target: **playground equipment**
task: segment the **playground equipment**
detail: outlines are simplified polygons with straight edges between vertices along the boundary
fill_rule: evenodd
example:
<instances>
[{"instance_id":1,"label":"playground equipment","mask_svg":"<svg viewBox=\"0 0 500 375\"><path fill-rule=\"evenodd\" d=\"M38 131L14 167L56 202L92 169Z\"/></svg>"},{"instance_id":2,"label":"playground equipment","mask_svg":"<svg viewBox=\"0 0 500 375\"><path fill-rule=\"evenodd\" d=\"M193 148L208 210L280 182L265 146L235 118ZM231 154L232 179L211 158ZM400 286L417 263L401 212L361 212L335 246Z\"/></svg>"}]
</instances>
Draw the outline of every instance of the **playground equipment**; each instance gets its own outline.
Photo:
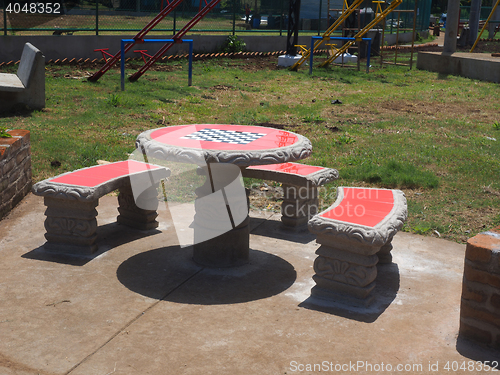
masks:
<instances>
[{"instance_id":1,"label":"playground equipment","mask_svg":"<svg viewBox=\"0 0 500 375\"><path fill-rule=\"evenodd\" d=\"M125 89L125 45L128 43L132 43L135 41L132 39L121 39L121 51L120 49L121 56L121 90L124 91ZM192 86L192 72L193 50L193 40L189 39L181 39L180 42L189 44L188 77L188 86ZM143 42L146 43L174 43L179 42L178 40L170 39L144 39ZM152 56L146 53L145 50L137 50L141 55L146 64L146 57L152 58Z\"/></svg>"},{"instance_id":2,"label":"playground equipment","mask_svg":"<svg viewBox=\"0 0 500 375\"><path fill-rule=\"evenodd\" d=\"M368 46L367 52L366 73L369 73L370 62L371 46L371 38L362 38L363 41L367 42ZM324 37L312 37L311 40L311 50L310 57L309 70L309 74L312 74L313 68L313 61L314 49L312 48L314 44L314 40L318 40ZM352 41L352 40L356 41L356 39L355 38L343 37L330 37L331 40L337 40ZM332 50L334 49L333 45L330 46L332 46ZM359 59L356 60L359 62Z\"/></svg>"},{"instance_id":3,"label":"playground equipment","mask_svg":"<svg viewBox=\"0 0 500 375\"><path fill-rule=\"evenodd\" d=\"M343 10L341 14L337 20L322 34L323 38L314 42L313 50L317 50L323 42L325 40L330 40L330 35L355 11L358 6L362 4L363 0L354 0L352 4L348 6L347 0L344 0L343 6ZM290 67L290 70L297 70L304 62L308 60L310 55L311 49L307 49L302 51L302 57L295 64Z\"/></svg>"},{"instance_id":4,"label":"playground equipment","mask_svg":"<svg viewBox=\"0 0 500 375\"><path fill-rule=\"evenodd\" d=\"M157 53L150 58L140 69L129 78L130 81L135 81L141 77L162 55L176 43L182 43L181 38L193 27L212 9L221 1L219 0L200 0L199 12L181 29L171 38L175 42L169 42L159 49ZM133 42L127 43L124 48L124 53L128 52L134 45L143 43L145 36L156 26L184 0L167 0L167 6L161 10L159 14L151 21L133 38ZM111 68L115 64L120 60L121 51L119 51L108 59L103 67L87 80L95 82ZM106 49L99 50L104 54ZM106 55L111 56L108 52ZM202 8L202 1L204 4ZM144 59L144 54L142 53Z\"/></svg>"},{"instance_id":5,"label":"playground equipment","mask_svg":"<svg viewBox=\"0 0 500 375\"><path fill-rule=\"evenodd\" d=\"M496 4L493 7L490 14L487 19L476 40L470 51L472 53L481 37L489 22L491 22L500 23L500 21L490 21L491 18L495 12L496 9L500 3L500 0L497 0Z\"/></svg>"},{"instance_id":6,"label":"playground equipment","mask_svg":"<svg viewBox=\"0 0 500 375\"><path fill-rule=\"evenodd\" d=\"M373 27L385 19L389 13L399 6L402 2L402 0L393 0L383 11L381 5L385 1L374 1L377 5L375 17L370 23L360 30L353 36L353 40L349 40L340 48L335 50L333 54L320 66L325 66L344 54L353 44L362 40L364 35ZM362 4L363 0L354 0L352 4L348 5L346 0L344 0L342 12L337 20L323 33L322 38L316 40L312 49L313 51L318 49L323 42L331 39L330 35L341 25L345 22L348 17ZM302 58L295 63L290 69L293 70L297 70L303 63L309 59L311 51L311 48L303 52Z\"/></svg>"},{"instance_id":7,"label":"playground equipment","mask_svg":"<svg viewBox=\"0 0 500 375\"><path fill-rule=\"evenodd\" d=\"M402 0L393 0L386 8L385 10L382 10L381 5L382 1L374 1L374 3L377 3L376 13L374 19L363 28L356 34L354 35L353 40L348 41L340 48L334 53L324 62L320 66L325 66L329 64L344 53L355 43L361 41L363 37L370 29L384 20L387 16L390 13L402 3Z\"/></svg>"}]
</instances>

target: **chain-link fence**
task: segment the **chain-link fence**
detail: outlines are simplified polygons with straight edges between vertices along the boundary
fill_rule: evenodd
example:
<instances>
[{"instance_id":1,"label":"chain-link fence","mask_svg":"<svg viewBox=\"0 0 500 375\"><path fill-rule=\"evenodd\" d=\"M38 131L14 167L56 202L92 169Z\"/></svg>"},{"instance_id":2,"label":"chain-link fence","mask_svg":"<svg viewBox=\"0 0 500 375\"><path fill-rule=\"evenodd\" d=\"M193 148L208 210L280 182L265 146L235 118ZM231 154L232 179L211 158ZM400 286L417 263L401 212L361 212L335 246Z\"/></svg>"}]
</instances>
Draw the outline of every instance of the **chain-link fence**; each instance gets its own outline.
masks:
<instances>
[{"instance_id":1,"label":"chain-link fence","mask_svg":"<svg viewBox=\"0 0 500 375\"><path fill-rule=\"evenodd\" d=\"M16 1L0 0L0 28L4 35L31 35L70 34L78 32L80 34L134 34L141 30L163 9L170 3L166 0L58 0L39 2L35 0L22 0ZM189 31L193 33L231 34L251 33L267 33L282 35L287 34L289 0L222 0ZM342 8L343 0L310 0L302 2L300 27L302 31L320 35L329 25L333 16L331 9ZM208 0L184 0L151 31L163 35L173 35L188 23L206 4ZM419 0L417 12L417 30L428 30L431 0ZM399 24L411 29L413 25L413 13L406 13ZM392 32L398 26L394 21L398 16L393 12L386 23L387 32ZM377 9L371 1L366 1L362 6L365 16ZM414 9L414 0L405 0L398 9Z\"/></svg>"}]
</instances>

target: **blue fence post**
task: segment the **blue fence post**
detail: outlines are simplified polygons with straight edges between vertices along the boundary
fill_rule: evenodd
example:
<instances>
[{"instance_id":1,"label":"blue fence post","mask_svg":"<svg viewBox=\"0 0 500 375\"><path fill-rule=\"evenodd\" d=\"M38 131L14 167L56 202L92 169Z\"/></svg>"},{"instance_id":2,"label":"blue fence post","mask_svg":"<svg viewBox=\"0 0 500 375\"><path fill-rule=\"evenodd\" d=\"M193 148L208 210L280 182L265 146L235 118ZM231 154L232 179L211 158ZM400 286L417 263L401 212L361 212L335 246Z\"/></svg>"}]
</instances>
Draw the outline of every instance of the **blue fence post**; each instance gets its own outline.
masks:
<instances>
[{"instance_id":1,"label":"blue fence post","mask_svg":"<svg viewBox=\"0 0 500 375\"><path fill-rule=\"evenodd\" d=\"M127 40L126 39L122 39L121 42L121 91L124 91L125 89L125 58L124 47ZM130 41L134 42L133 40Z\"/></svg>"},{"instance_id":2,"label":"blue fence post","mask_svg":"<svg viewBox=\"0 0 500 375\"><path fill-rule=\"evenodd\" d=\"M368 39L368 43L367 60L366 73L369 73L370 62L371 48L371 42L372 44L371 38L365 38Z\"/></svg>"},{"instance_id":3,"label":"blue fence post","mask_svg":"<svg viewBox=\"0 0 500 375\"><path fill-rule=\"evenodd\" d=\"M192 71L193 53L193 40L187 40L185 41L189 43L189 54L188 73L188 86L192 86Z\"/></svg>"}]
</instances>

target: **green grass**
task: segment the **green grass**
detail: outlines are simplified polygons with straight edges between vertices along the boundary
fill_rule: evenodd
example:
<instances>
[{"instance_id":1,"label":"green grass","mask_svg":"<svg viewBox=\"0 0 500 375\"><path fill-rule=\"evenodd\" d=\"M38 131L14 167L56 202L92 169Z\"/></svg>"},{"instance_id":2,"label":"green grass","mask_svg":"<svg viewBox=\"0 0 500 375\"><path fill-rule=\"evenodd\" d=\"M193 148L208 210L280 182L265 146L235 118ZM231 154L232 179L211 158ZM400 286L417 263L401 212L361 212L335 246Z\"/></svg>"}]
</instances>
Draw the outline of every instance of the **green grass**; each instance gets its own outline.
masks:
<instances>
[{"instance_id":1,"label":"green grass","mask_svg":"<svg viewBox=\"0 0 500 375\"><path fill-rule=\"evenodd\" d=\"M337 168L341 179L322 190L321 200L324 207L334 202L336 186L360 186L401 188L408 198L409 218L403 230L462 241L500 223L500 144L498 104L500 100L500 85L400 67L378 68L375 60L370 74L336 67L326 69L316 68L311 76L306 67L297 72L270 67L258 59L240 60L224 59L194 62L193 87L187 87L187 61L177 61L159 65L135 83L126 82L126 91L120 91L120 76L118 70L111 70L96 83L89 83L84 77L88 68L47 65L46 84L47 108L41 111L16 113L0 117L0 127L31 130L33 176L34 182L63 172L95 164L98 159L113 161L126 159L133 151L136 136L144 130L171 125L199 123L278 124L289 130L305 135L313 143L313 154L305 163ZM52 161L60 161L60 167L51 166ZM134 71L130 65L126 67L128 75ZM196 178L192 176L190 184L196 184ZM338 98L343 104L332 104ZM1 71L14 71L15 66Z\"/></svg>"}]
</instances>

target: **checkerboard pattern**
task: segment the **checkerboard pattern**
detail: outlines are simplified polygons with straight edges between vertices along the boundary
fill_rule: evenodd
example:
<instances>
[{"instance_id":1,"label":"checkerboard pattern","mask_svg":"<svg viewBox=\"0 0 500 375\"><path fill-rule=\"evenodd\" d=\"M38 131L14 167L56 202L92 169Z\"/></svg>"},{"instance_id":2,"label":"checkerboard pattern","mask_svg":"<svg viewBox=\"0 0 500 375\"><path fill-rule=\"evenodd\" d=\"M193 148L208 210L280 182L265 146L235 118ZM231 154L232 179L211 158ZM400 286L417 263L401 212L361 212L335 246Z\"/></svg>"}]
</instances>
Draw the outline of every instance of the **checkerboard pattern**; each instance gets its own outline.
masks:
<instances>
[{"instance_id":1,"label":"checkerboard pattern","mask_svg":"<svg viewBox=\"0 0 500 375\"><path fill-rule=\"evenodd\" d=\"M265 133L257 133L237 131L232 130L212 129L202 129L200 130L185 136L181 137L181 139L190 139L202 141L208 141L221 143L238 144L242 145L247 144L260 138L266 135Z\"/></svg>"}]
</instances>

